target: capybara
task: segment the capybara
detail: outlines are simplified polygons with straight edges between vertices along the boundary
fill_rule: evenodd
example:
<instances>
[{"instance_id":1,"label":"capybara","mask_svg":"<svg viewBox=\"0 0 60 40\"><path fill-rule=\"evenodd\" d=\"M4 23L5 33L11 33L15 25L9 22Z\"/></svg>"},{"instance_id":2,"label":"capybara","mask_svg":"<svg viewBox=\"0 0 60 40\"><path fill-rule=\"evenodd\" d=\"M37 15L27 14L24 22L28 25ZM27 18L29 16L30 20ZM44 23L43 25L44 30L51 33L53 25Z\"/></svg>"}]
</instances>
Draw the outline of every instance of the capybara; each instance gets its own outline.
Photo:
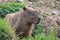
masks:
<instances>
[{"instance_id":1,"label":"capybara","mask_svg":"<svg viewBox=\"0 0 60 40\"><path fill-rule=\"evenodd\" d=\"M40 18L37 14L37 11L34 9L30 7L24 7L23 9L18 12L9 14L6 15L5 19L8 23L9 21L9 23L14 30L15 30L16 34L20 37L27 37L31 35L32 29L35 27L32 25L38 24L40 22Z\"/></svg>"}]
</instances>

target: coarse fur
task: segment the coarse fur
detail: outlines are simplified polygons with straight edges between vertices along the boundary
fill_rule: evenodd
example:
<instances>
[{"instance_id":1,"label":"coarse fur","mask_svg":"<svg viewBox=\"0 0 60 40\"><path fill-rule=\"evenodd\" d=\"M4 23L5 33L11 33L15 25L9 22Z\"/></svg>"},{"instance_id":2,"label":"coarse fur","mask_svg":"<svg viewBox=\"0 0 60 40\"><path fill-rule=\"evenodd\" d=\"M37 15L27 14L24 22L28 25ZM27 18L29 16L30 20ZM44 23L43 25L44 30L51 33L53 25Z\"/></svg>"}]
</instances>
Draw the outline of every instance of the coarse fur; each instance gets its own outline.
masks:
<instances>
[{"instance_id":1,"label":"coarse fur","mask_svg":"<svg viewBox=\"0 0 60 40\"><path fill-rule=\"evenodd\" d=\"M32 30L34 27L34 25L39 23L40 19L40 18L37 14L36 10L30 7L24 7L23 9L18 12L17 11L14 15L14 13L8 14L6 15L5 20L7 20L8 23L9 21L9 23L14 30L15 30L16 34L20 37L27 37L31 35L32 31Z\"/></svg>"}]
</instances>

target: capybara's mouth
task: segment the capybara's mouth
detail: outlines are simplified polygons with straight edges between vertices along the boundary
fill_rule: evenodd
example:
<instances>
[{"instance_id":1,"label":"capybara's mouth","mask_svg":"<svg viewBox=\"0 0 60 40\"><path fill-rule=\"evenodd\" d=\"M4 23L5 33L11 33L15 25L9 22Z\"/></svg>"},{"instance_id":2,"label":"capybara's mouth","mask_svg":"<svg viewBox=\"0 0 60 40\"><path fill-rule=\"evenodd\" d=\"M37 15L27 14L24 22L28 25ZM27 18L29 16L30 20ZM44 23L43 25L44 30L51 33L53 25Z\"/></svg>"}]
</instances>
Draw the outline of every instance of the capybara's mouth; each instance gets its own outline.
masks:
<instances>
[{"instance_id":1,"label":"capybara's mouth","mask_svg":"<svg viewBox=\"0 0 60 40\"><path fill-rule=\"evenodd\" d=\"M38 20L36 24L39 24L40 22L40 20Z\"/></svg>"},{"instance_id":2,"label":"capybara's mouth","mask_svg":"<svg viewBox=\"0 0 60 40\"><path fill-rule=\"evenodd\" d=\"M40 23L40 19L39 19L36 24L39 24Z\"/></svg>"},{"instance_id":3,"label":"capybara's mouth","mask_svg":"<svg viewBox=\"0 0 60 40\"><path fill-rule=\"evenodd\" d=\"M39 24L41 19L39 18L37 22L37 24Z\"/></svg>"}]
</instances>

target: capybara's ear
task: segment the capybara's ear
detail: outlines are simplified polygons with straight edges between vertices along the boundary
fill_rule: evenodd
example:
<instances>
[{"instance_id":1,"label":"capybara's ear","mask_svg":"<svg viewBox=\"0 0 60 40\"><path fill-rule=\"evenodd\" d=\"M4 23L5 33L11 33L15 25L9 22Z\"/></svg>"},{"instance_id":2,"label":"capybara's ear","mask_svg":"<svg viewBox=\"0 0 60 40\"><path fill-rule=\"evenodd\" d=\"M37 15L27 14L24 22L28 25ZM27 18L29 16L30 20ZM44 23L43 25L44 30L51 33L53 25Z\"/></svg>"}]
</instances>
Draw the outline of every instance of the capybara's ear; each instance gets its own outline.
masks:
<instances>
[{"instance_id":1,"label":"capybara's ear","mask_svg":"<svg viewBox=\"0 0 60 40\"><path fill-rule=\"evenodd\" d=\"M23 10L26 10L26 7L24 7Z\"/></svg>"}]
</instances>

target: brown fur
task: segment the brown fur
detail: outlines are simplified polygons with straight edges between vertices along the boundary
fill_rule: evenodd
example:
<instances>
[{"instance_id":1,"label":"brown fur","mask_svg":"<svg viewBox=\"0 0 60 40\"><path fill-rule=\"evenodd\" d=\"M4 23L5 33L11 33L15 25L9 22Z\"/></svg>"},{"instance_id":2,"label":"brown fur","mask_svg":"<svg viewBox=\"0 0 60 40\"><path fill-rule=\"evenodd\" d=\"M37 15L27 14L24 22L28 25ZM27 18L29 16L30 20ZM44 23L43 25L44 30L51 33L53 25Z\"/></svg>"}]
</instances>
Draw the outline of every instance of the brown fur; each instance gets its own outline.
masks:
<instances>
[{"instance_id":1,"label":"brown fur","mask_svg":"<svg viewBox=\"0 0 60 40\"><path fill-rule=\"evenodd\" d=\"M36 14L36 10L32 8L28 7L24 7L23 9L15 14L7 14L7 17L6 15L5 20L7 20L11 26L15 31L18 36L21 37L26 37L30 35L31 35L32 31L32 29L35 27L32 25L39 23L40 19L38 15Z\"/></svg>"}]
</instances>

